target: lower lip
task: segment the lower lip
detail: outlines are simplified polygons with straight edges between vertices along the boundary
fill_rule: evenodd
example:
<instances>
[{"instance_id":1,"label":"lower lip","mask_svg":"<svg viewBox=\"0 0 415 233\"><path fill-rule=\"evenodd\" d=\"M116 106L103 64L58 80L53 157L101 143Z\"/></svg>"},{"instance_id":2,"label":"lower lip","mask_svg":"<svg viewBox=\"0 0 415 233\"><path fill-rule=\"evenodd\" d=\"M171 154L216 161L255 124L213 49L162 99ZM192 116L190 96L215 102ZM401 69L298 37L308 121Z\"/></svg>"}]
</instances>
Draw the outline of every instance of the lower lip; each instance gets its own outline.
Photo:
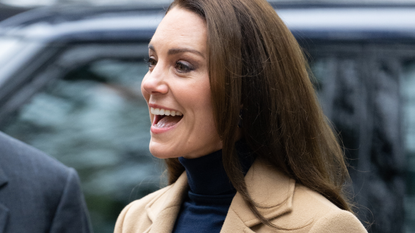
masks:
<instances>
[{"instance_id":1,"label":"lower lip","mask_svg":"<svg viewBox=\"0 0 415 233\"><path fill-rule=\"evenodd\" d=\"M161 128L155 127L153 124L150 129L151 133L155 134L159 134L164 133L173 129L181 122L181 120L174 125L169 127Z\"/></svg>"}]
</instances>

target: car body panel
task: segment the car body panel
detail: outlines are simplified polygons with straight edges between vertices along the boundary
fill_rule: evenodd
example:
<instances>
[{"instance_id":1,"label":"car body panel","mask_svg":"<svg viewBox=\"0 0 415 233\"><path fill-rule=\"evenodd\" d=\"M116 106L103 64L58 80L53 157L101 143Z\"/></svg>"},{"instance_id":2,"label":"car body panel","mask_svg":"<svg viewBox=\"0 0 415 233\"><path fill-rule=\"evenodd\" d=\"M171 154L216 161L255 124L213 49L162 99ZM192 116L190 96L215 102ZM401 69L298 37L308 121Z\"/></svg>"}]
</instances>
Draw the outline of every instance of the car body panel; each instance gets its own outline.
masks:
<instances>
[{"instance_id":1,"label":"car body panel","mask_svg":"<svg viewBox=\"0 0 415 233\"><path fill-rule=\"evenodd\" d=\"M0 129L48 153L78 170L83 184L96 232L110 232L119 210L130 201L158 188L161 167L157 168L148 150L148 118L146 105L141 96L139 84L147 69L144 59L147 55L147 44L163 16L167 5L157 6L112 6L94 7L82 5L69 6L42 7L19 14L0 23L0 91ZM293 33L304 49L314 74L313 78L323 110L333 123L344 143L356 194L355 200L362 206L358 214L361 220L369 222L376 221L372 232L401 232L414 230L415 212L407 210L406 226L404 222L404 204L410 206L415 205L415 190L405 192L405 187L415 183L415 157L412 146L405 146L405 141L413 137L413 131L406 131L405 126L415 124L410 119L415 105L410 94L414 75L411 67L415 65L415 5L323 4L283 4L272 3L277 12Z\"/></svg>"}]
</instances>

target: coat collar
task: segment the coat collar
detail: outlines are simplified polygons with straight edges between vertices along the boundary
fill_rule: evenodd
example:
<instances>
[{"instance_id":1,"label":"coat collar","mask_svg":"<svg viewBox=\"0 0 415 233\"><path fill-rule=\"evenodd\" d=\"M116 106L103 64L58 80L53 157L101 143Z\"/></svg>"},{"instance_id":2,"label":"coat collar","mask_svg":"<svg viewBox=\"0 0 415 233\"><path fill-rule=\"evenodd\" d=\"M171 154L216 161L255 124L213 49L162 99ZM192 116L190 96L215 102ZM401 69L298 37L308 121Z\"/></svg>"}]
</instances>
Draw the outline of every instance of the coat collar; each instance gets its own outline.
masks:
<instances>
[{"instance_id":1,"label":"coat collar","mask_svg":"<svg viewBox=\"0 0 415 233\"><path fill-rule=\"evenodd\" d=\"M153 201L147 204L146 209L149 218L153 223L150 230L147 232L156 233L165 233L172 232L178 214L180 210L181 205L184 200L188 190L187 176L185 171L172 186L170 186L168 190L167 189L163 196L163 201L157 201L159 198L154 199Z\"/></svg>"},{"instance_id":2,"label":"coat collar","mask_svg":"<svg viewBox=\"0 0 415 233\"><path fill-rule=\"evenodd\" d=\"M247 188L253 200L258 206L259 211L266 219L271 220L283 215L292 211L292 204L295 186L295 181L289 178L285 175L263 161L257 160L252 166L245 177ZM240 193L237 193L232 202L222 230L222 232L236 232L244 229L244 231L256 225L262 223L251 211L243 199Z\"/></svg>"},{"instance_id":3,"label":"coat collar","mask_svg":"<svg viewBox=\"0 0 415 233\"><path fill-rule=\"evenodd\" d=\"M295 181L289 178L274 168L257 159L249 170L245 177L245 181L252 198L259 206L258 210L264 217L270 220L278 217L292 210L292 200L294 193L295 185ZM147 204L146 211L149 218L153 223L150 230L145 232L157 233L172 232L176 219L188 190L187 177L185 171L175 183L168 188L164 194ZM237 193L232 202L223 226L221 232L251 232L249 228L261 223L251 211L239 193ZM157 200L162 197L162 201Z\"/></svg>"}]
</instances>

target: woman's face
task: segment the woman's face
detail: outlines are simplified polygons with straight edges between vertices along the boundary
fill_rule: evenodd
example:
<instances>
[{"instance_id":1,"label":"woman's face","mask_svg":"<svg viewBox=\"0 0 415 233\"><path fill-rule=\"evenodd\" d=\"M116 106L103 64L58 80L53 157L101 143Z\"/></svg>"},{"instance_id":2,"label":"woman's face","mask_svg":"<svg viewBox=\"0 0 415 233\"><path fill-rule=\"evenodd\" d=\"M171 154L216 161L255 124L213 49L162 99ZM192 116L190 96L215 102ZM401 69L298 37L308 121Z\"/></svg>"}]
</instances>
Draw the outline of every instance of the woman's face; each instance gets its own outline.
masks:
<instances>
[{"instance_id":1,"label":"woman's face","mask_svg":"<svg viewBox=\"0 0 415 233\"><path fill-rule=\"evenodd\" d=\"M149 70L143 80L141 88L149 107L151 124L151 132L150 151L156 158L174 158L179 157L196 158L221 149L222 145L214 123L208 70L207 43L207 31L205 21L197 15L189 11L175 7L169 11L160 24L149 44Z\"/></svg>"}]
</instances>

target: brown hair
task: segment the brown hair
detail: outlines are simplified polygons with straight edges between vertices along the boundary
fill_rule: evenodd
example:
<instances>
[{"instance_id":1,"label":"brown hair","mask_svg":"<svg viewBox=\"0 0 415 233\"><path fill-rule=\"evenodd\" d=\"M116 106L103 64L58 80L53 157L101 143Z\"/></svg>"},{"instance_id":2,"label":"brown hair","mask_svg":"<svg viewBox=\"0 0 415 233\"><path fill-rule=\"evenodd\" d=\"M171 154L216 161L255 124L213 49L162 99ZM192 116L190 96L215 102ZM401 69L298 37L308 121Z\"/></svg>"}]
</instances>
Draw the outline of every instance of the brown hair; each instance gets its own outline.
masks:
<instances>
[{"instance_id":1,"label":"brown hair","mask_svg":"<svg viewBox=\"0 0 415 233\"><path fill-rule=\"evenodd\" d=\"M210 81L216 126L223 143L223 161L225 169L234 187L243 197L255 215L265 224L276 227L262 216L248 193L234 144L237 139L238 120L241 111L243 119L241 128L244 138L258 159L262 159L298 182L323 195L340 208L351 211L343 189L345 182L349 177L341 148L319 105L307 71L307 64L301 49L294 37L266 0L175 0L169 8L178 7L196 13L206 21L208 34L208 55ZM177 159L167 159L169 183L174 183L184 170Z\"/></svg>"}]
</instances>

